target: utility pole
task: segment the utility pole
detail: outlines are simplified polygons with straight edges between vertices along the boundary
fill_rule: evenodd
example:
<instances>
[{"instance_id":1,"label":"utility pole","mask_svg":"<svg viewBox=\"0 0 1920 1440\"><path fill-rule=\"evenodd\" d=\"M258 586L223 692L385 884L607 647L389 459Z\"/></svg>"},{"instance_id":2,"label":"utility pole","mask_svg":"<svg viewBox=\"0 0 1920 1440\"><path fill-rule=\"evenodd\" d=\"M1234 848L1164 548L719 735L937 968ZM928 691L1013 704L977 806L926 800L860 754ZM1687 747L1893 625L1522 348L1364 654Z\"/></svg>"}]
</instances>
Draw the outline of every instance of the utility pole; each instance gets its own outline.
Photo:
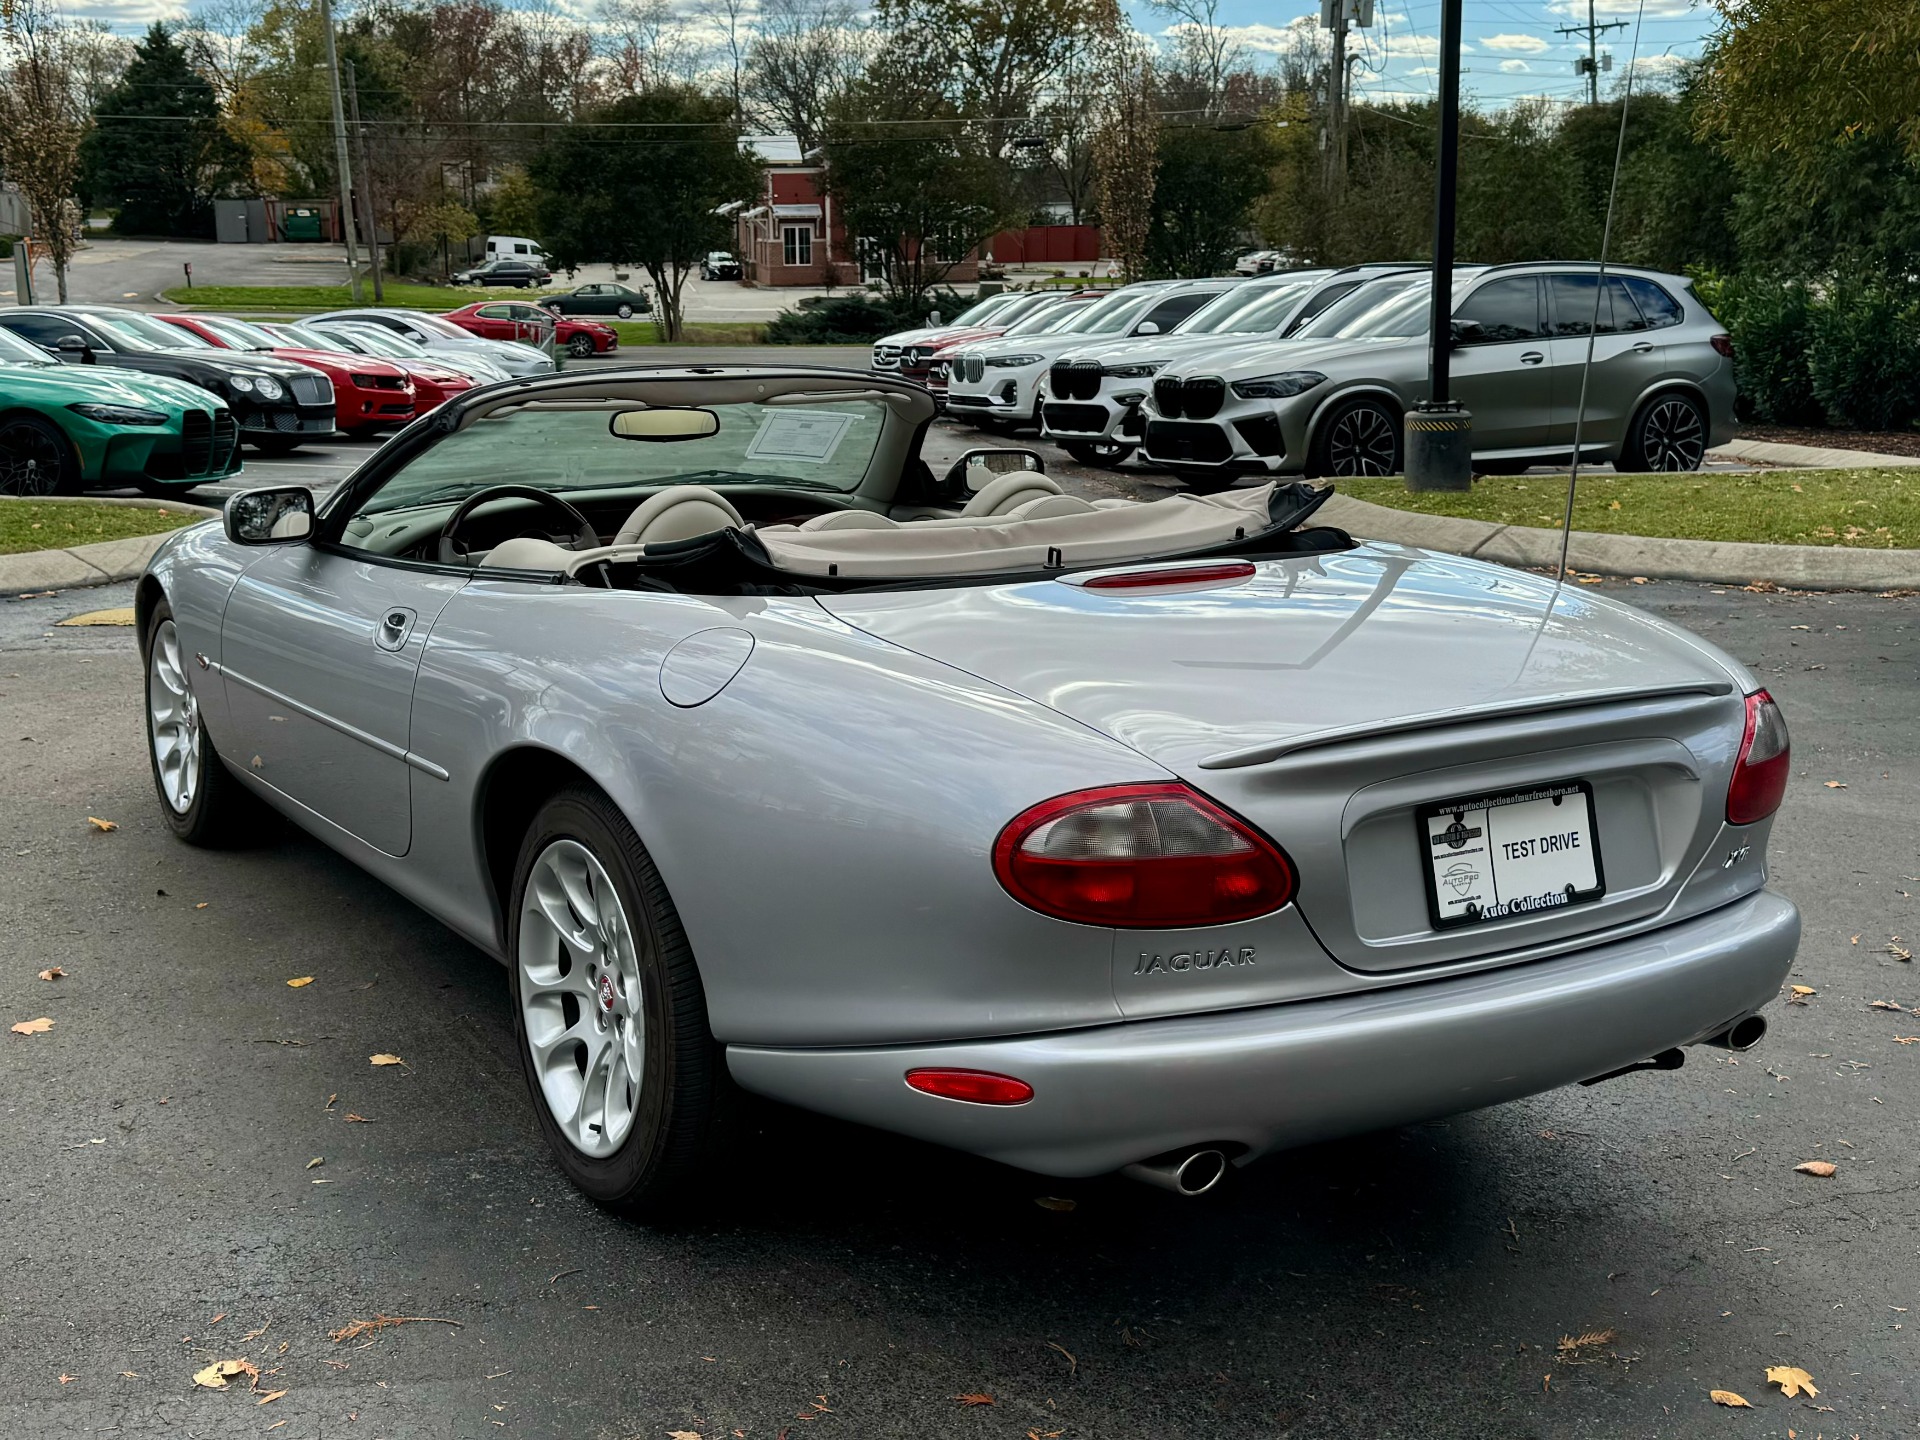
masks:
<instances>
[{"instance_id":1,"label":"utility pole","mask_svg":"<svg viewBox=\"0 0 1920 1440\"><path fill-rule=\"evenodd\" d=\"M1454 261L1459 125L1459 88L1462 0L1442 0L1440 31L1440 103L1436 166L1435 218L1429 339L1430 379L1429 399L1418 402L1405 418L1405 484L1409 490L1468 490L1471 486L1471 415L1450 394L1450 361L1453 344L1451 304Z\"/></svg>"},{"instance_id":2,"label":"utility pole","mask_svg":"<svg viewBox=\"0 0 1920 1440\"><path fill-rule=\"evenodd\" d=\"M1584 73L1588 78L1589 104L1598 105L1598 78L1600 67L1597 46L1597 36L1613 29L1626 29L1629 22L1623 21L1596 23L1594 0L1588 0L1589 19L1585 25L1558 27L1557 33L1565 35L1586 35L1590 52L1586 58L1575 62L1576 73Z\"/></svg>"},{"instance_id":3,"label":"utility pole","mask_svg":"<svg viewBox=\"0 0 1920 1440\"><path fill-rule=\"evenodd\" d=\"M1373 21L1373 0L1322 0L1321 26L1333 32L1331 60L1328 71L1327 122L1324 142L1326 187L1330 196L1336 198L1343 192L1347 173L1349 114L1352 65L1360 57L1350 57L1346 51L1350 28L1366 29Z\"/></svg>"},{"instance_id":4,"label":"utility pole","mask_svg":"<svg viewBox=\"0 0 1920 1440\"><path fill-rule=\"evenodd\" d=\"M382 261L378 231L378 206L373 171L368 159L365 130L360 119L358 99L357 72L353 61L349 59L346 63L352 122L356 138L367 217L367 240L371 259L374 300L376 305L384 305Z\"/></svg>"},{"instance_id":5,"label":"utility pole","mask_svg":"<svg viewBox=\"0 0 1920 1440\"><path fill-rule=\"evenodd\" d=\"M331 0L319 0L332 107L332 114L343 228L352 298L356 305L362 298L351 191L352 186Z\"/></svg>"}]
</instances>

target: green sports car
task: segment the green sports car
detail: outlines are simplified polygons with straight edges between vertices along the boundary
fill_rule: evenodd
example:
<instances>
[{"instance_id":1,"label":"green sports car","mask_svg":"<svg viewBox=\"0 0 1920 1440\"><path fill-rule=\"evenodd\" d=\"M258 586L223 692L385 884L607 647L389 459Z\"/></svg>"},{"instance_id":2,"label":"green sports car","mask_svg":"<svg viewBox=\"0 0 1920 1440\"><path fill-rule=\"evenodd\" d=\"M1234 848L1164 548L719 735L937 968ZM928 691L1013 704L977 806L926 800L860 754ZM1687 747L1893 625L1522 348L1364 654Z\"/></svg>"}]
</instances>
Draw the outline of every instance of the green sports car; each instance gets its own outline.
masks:
<instances>
[{"instance_id":1,"label":"green sports car","mask_svg":"<svg viewBox=\"0 0 1920 1440\"><path fill-rule=\"evenodd\" d=\"M238 429L224 400L187 382L106 366L65 366L29 342L0 329L0 495L25 496L71 493L86 487L136 487L147 493L168 493L239 472Z\"/></svg>"}]
</instances>

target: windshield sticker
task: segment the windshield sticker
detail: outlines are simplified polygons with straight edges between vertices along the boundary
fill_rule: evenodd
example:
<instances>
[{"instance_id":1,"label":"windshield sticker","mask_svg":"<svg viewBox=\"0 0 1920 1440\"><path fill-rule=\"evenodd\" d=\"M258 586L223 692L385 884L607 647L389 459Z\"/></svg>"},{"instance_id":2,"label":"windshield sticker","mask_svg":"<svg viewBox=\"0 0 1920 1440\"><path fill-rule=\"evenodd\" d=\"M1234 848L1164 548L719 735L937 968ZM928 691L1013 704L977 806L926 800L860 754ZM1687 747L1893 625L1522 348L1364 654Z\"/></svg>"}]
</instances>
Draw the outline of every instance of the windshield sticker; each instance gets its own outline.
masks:
<instances>
[{"instance_id":1,"label":"windshield sticker","mask_svg":"<svg viewBox=\"0 0 1920 1440\"><path fill-rule=\"evenodd\" d=\"M747 459L820 464L830 461L856 417L850 413L829 411L783 410L764 414L758 429L746 450Z\"/></svg>"}]
</instances>

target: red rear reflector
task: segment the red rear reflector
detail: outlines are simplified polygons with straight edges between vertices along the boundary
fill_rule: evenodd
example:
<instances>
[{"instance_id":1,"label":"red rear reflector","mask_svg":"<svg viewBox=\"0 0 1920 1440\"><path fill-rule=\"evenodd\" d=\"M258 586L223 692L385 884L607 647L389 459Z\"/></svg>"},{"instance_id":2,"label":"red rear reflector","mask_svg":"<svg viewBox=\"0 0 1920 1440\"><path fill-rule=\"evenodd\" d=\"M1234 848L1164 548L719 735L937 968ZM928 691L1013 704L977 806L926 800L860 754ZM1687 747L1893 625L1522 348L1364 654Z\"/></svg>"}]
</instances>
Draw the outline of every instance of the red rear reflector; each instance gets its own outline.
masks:
<instances>
[{"instance_id":1,"label":"red rear reflector","mask_svg":"<svg viewBox=\"0 0 1920 1440\"><path fill-rule=\"evenodd\" d=\"M927 1094L973 1103L992 1105L1018 1105L1030 1101L1035 1093L1032 1086L1017 1078L988 1072L960 1069L922 1068L906 1072L905 1079L909 1087Z\"/></svg>"},{"instance_id":2,"label":"red rear reflector","mask_svg":"<svg viewBox=\"0 0 1920 1440\"><path fill-rule=\"evenodd\" d=\"M1083 588L1104 590L1145 588L1222 582L1251 578L1257 571L1251 562L1238 561L1207 565L1139 570L1095 576L1081 582Z\"/></svg>"},{"instance_id":3,"label":"red rear reflector","mask_svg":"<svg viewBox=\"0 0 1920 1440\"><path fill-rule=\"evenodd\" d=\"M1747 696L1744 734L1727 796L1727 822L1738 825L1753 824L1773 814L1782 802L1790 768L1790 741L1784 716L1767 691L1761 690Z\"/></svg>"},{"instance_id":4,"label":"red rear reflector","mask_svg":"<svg viewBox=\"0 0 1920 1440\"><path fill-rule=\"evenodd\" d=\"M1734 347L1730 335L1723 333L1713 335L1710 339L1710 345L1720 355L1727 358L1732 358L1734 354Z\"/></svg>"},{"instance_id":5,"label":"red rear reflector","mask_svg":"<svg viewBox=\"0 0 1920 1440\"><path fill-rule=\"evenodd\" d=\"M1277 910L1294 898L1295 873L1286 856L1259 832L1179 782L1116 785L1067 794L1033 806L1010 821L996 840L993 858L995 875L1014 898L1048 916L1085 924L1130 929L1173 929L1245 920Z\"/></svg>"}]
</instances>

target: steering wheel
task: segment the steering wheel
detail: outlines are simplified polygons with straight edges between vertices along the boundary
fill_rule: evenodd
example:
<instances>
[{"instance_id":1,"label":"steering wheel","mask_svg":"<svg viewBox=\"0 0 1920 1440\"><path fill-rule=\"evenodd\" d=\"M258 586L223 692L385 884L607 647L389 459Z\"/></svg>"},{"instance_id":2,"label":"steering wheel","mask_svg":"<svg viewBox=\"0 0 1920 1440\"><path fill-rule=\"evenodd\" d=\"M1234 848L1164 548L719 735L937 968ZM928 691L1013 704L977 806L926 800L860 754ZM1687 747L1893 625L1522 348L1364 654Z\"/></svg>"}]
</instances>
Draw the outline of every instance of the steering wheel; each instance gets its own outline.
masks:
<instances>
[{"instance_id":1,"label":"steering wheel","mask_svg":"<svg viewBox=\"0 0 1920 1440\"><path fill-rule=\"evenodd\" d=\"M455 538L461 527L480 506L497 499L514 498L532 500L545 509L563 516L573 534L572 544L574 549L589 549L600 545L599 536L585 516L568 502L550 493L531 486L503 484L486 487L468 496L448 517L438 538L437 557L440 563L454 565L469 563L469 550Z\"/></svg>"}]
</instances>

